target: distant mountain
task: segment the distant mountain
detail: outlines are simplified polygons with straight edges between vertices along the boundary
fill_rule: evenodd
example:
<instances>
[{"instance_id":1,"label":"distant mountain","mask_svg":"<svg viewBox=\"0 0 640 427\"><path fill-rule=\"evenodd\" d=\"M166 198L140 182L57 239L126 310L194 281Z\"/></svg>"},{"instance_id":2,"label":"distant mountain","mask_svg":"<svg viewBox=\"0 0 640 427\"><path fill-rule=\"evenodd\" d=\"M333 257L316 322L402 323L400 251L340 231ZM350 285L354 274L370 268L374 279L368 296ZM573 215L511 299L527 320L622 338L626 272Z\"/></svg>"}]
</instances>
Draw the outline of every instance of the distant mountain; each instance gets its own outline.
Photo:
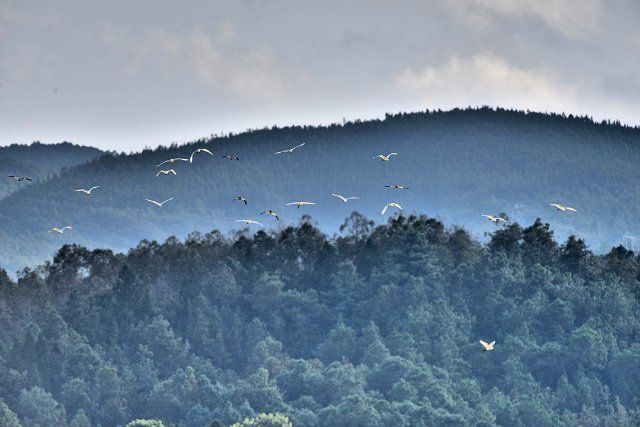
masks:
<instances>
[{"instance_id":1,"label":"distant mountain","mask_svg":"<svg viewBox=\"0 0 640 427\"><path fill-rule=\"evenodd\" d=\"M108 247L121 251L137 244L140 239L164 239L173 234L182 237L193 231L241 229L235 219L253 218L273 227L296 221L304 214L310 214L323 230L332 232L355 210L379 221L381 208L391 200L400 203L407 213L418 212L441 218L448 224L460 224L480 235L496 228L480 214L505 212L513 220L527 225L539 217L552 225L561 240L572 232L596 243L595 251L621 242L622 235L640 230L640 217L635 213L640 201L640 129L621 126L616 123L595 123L588 118L485 108L389 115L384 119L320 127L273 128L201 140L185 145L144 151L133 155L109 154L31 186L0 201L0 264L11 272L51 256L62 243L76 242L89 247ZM197 154L192 165L181 161L167 166L177 170L177 176L156 176L157 164L171 157L188 157L198 146L210 149L215 155ZM102 185L91 197L73 192L74 187ZM578 213L558 212L548 204L559 202L578 208ZM60 235L46 234L55 225L73 225L73 231ZM346 204L329 195L333 192L362 197ZM284 204L300 200L317 202L316 206L296 208ZM388 162L377 160L372 156L393 151L400 153ZM291 154L274 155L276 151L303 143L307 144ZM266 209L277 209L282 221L258 214ZM161 200L176 197L159 209L143 199ZM249 206L231 200L239 194L248 196ZM394 190L383 187L388 184L408 185L409 190ZM231 161L221 157L227 154L239 155L240 161Z\"/></svg>"},{"instance_id":2,"label":"distant mountain","mask_svg":"<svg viewBox=\"0 0 640 427\"><path fill-rule=\"evenodd\" d=\"M55 144L43 144L37 141L29 145L14 144L4 147L0 147L0 181L0 199L13 192L23 188L26 183L19 183L5 178L9 175L25 176L35 180L42 180L59 172L64 168L78 165L100 156L104 153L96 148L76 145L66 142Z\"/></svg>"}]
</instances>

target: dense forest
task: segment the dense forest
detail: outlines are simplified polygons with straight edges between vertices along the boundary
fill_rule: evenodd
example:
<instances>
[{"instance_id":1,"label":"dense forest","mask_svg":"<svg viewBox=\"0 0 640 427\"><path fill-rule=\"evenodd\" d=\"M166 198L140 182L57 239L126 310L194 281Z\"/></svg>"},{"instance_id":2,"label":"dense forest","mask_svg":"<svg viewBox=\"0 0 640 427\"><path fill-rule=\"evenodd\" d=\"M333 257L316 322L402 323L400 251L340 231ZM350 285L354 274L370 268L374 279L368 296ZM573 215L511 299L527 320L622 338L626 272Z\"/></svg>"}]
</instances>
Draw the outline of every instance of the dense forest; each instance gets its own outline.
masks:
<instances>
[{"instance_id":1,"label":"dense forest","mask_svg":"<svg viewBox=\"0 0 640 427\"><path fill-rule=\"evenodd\" d=\"M486 243L479 242L466 231L423 215L395 216L381 226L354 212L343 224L340 236L328 237L307 217L281 230L240 231L229 238L217 231L191 234L186 240L143 241L125 254L73 245L62 246L51 262L21 272L17 282L0 273L0 423L4 426L188 426L379 426L490 425L529 426L631 426L640 424L640 258L620 245L601 255L588 251L585 241L572 236L559 244L548 224L538 220L526 227L514 223L495 229ZM496 341L495 350L483 352L478 340Z\"/></svg>"},{"instance_id":2,"label":"dense forest","mask_svg":"<svg viewBox=\"0 0 640 427\"><path fill-rule=\"evenodd\" d=\"M80 146L66 142L55 144L43 144L38 141L28 145L13 144L0 148L0 199L24 187L26 182L20 183L6 179L8 175L25 176L34 180L44 180L60 172L65 168L76 166L98 157L104 153L100 150L92 147Z\"/></svg>"},{"instance_id":3,"label":"dense forest","mask_svg":"<svg viewBox=\"0 0 640 427\"><path fill-rule=\"evenodd\" d=\"M538 217L553 224L557 236L563 241L571 233L589 241L596 253L621 243L623 234L640 230L640 220L635 207L640 204L640 129L625 127L615 123L595 123L588 118L484 108L390 115L381 120L348 122L324 127L293 127L256 130L236 135L214 136L187 144L160 148L133 154L107 154L0 200L0 265L12 274L27 265L34 266L51 257L62 243L75 243L91 248L109 248L123 252L143 239L164 240L172 234L184 239L192 230L205 232L214 228L226 233L236 227L235 219L253 218L266 209L276 209L283 221L265 220L265 225L275 228L297 223L302 212L313 216L323 231L332 234L353 209L379 221L381 208L392 200L401 204L408 213L425 212L450 224L462 225L478 238L492 227L480 214L505 212L512 220L530 224ZM198 154L193 164L180 162L164 165L175 169L178 175L156 177L156 165L171 157L187 157L198 147L208 147L215 155ZM560 214L548 205L559 202L578 208L577 214ZM73 225L73 231L61 236L46 234L52 226ZM318 205L298 210L284 205L295 200L311 200ZM103 186L89 198L72 191L77 187ZM335 193L361 197L346 205L329 194ZM163 200L172 197L176 198L160 210L143 199ZM393 151L400 153L389 162L371 159L376 155ZM295 146L302 142L307 144L290 155L274 155L276 151ZM249 204L231 203L236 195L248 196ZM388 184L408 185L409 191L384 188ZM235 153L241 161L229 161L220 157Z\"/></svg>"}]
</instances>

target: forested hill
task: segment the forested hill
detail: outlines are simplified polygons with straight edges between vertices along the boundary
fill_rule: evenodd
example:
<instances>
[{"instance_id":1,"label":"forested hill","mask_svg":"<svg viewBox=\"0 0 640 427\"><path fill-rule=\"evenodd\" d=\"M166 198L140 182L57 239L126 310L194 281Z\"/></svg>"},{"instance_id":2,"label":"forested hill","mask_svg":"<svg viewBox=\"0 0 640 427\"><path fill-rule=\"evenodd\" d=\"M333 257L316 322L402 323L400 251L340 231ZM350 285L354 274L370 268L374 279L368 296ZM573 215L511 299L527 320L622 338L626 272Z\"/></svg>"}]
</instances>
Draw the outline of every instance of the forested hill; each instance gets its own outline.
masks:
<instances>
[{"instance_id":1,"label":"forested hill","mask_svg":"<svg viewBox=\"0 0 640 427\"><path fill-rule=\"evenodd\" d=\"M162 240L172 235L183 237L195 229L205 233L215 228L225 231L238 226L233 220L247 218L262 220L270 228L297 221L303 213L309 213L323 230L333 232L353 209L379 220L382 207L391 200L400 203L407 212L425 212L453 224L460 224L479 235L493 228L480 214L504 212L521 223L531 223L537 216L549 221L562 239L571 232L584 237L597 249L618 244L624 234L640 229L640 167L640 130L607 123L594 123L588 118L486 109L398 114L377 120L321 127L296 127L258 130L237 135L199 140L187 145L148 150L132 155L107 155L1 200L0 264L12 272L50 257L60 244L75 242L88 246L125 250L145 238ZM188 157L197 147L207 147L216 155L199 154L192 165L180 161L166 166L176 168L177 176L156 176L156 165L171 157ZM62 236L46 234L51 226L73 225L73 230ZM548 205L559 202L578 208L576 213L559 213ZM278 223L257 214L266 209L276 209L284 221ZM73 191L76 187L103 186L89 198ZM297 209L283 204L299 200L314 201L318 205ZM334 192L362 198L345 204L329 195ZM375 155L394 151L400 153L387 162L371 159ZM172 197L176 198L159 209L143 199L163 200ZM288 156L273 153L303 143L307 144ZM250 204L231 203L235 195L247 195ZM409 190L391 190L383 187L388 184L408 185ZM235 153L241 161L228 161L220 156Z\"/></svg>"},{"instance_id":2,"label":"forested hill","mask_svg":"<svg viewBox=\"0 0 640 427\"><path fill-rule=\"evenodd\" d=\"M52 262L24 274L16 284L0 273L0 426L122 426L134 419L159 420L130 424L136 426L221 427L263 413L277 414L252 425L284 427L288 417L296 427L555 426L639 426L640 366L640 258L620 246L599 257L586 249L584 241L573 238L558 246L548 226L539 221L523 229L515 223L495 232L486 246L480 244L461 229L447 231L441 222L427 217L395 217L388 225L375 227L358 215L349 218L346 236L330 240L309 222L276 232L244 233L230 239L215 233L182 241L143 242L126 255L68 245L61 249ZM482 353L478 340L496 341L495 350Z\"/></svg>"},{"instance_id":3,"label":"forested hill","mask_svg":"<svg viewBox=\"0 0 640 427\"><path fill-rule=\"evenodd\" d=\"M59 172L64 168L78 165L100 156L103 152L96 148L76 145L66 142L55 144L44 144L36 142L28 145L14 144L0 148L0 195L0 199L13 192L23 188L27 182L18 183L7 179L8 175L24 176L36 180L42 180Z\"/></svg>"}]
</instances>

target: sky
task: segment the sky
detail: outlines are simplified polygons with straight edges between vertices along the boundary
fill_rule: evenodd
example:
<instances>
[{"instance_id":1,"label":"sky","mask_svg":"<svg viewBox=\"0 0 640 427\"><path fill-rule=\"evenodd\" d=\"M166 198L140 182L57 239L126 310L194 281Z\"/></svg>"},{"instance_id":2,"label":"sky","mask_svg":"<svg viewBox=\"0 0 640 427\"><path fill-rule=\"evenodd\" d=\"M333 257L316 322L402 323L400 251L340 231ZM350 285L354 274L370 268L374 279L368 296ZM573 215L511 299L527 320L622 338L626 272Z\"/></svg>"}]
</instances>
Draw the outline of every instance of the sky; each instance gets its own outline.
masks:
<instances>
[{"instance_id":1,"label":"sky","mask_svg":"<svg viewBox=\"0 0 640 427\"><path fill-rule=\"evenodd\" d=\"M129 152L219 134L276 125L317 124L381 117L386 113L485 105L583 115L640 126L640 2L633 0L418 0L370 1L348 0L219 0L161 0L61 1L0 0L0 144L67 141L112 150Z\"/></svg>"}]
</instances>

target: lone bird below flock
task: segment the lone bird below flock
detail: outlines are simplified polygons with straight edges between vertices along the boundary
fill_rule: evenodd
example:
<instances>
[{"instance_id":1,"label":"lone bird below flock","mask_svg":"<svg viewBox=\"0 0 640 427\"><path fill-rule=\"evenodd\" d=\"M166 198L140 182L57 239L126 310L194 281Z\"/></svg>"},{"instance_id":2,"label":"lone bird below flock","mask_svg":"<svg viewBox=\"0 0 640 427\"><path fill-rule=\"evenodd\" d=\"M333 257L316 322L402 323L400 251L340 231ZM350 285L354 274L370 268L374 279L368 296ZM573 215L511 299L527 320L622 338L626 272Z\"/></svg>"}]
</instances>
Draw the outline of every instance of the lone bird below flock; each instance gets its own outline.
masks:
<instances>
[{"instance_id":1,"label":"lone bird below flock","mask_svg":"<svg viewBox=\"0 0 640 427\"><path fill-rule=\"evenodd\" d=\"M48 233L55 232L59 234L63 234L66 229L72 230L71 229L73 228L70 226L65 226L63 227L53 227L50 231L49 229Z\"/></svg>"},{"instance_id":2,"label":"lone bird below flock","mask_svg":"<svg viewBox=\"0 0 640 427\"><path fill-rule=\"evenodd\" d=\"M378 158L382 161L390 161L391 156L398 155L398 153L394 152L393 152L386 155L381 154L373 157L374 159Z\"/></svg>"},{"instance_id":3,"label":"lone bird below flock","mask_svg":"<svg viewBox=\"0 0 640 427\"><path fill-rule=\"evenodd\" d=\"M495 341L493 341L490 343L488 343L482 340L479 340L480 344L483 346L483 350L481 351L490 351L494 350Z\"/></svg>"},{"instance_id":4,"label":"lone bird below flock","mask_svg":"<svg viewBox=\"0 0 640 427\"><path fill-rule=\"evenodd\" d=\"M350 200L356 200L360 198L358 197L346 197L342 195L332 193L331 195L338 198L344 202L345 203L346 203Z\"/></svg>"},{"instance_id":5,"label":"lone bird below flock","mask_svg":"<svg viewBox=\"0 0 640 427\"><path fill-rule=\"evenodd\" d=\"M192 153L189 159L188 158L189 163L192 163L193 161L194 155L202 152L206 153L210 155L213 155L213 153L207 149L205 148L199 148L192 152Z\"/></svg>"},{"instance_id":6,"label":"lone bird below flock","mask_svg":"<svg viewBox=\"0 0 640 427\"><path fill-rule=\"evenodd\" d=\"M553 204L549 204L554 207L558 210L565 212L566 211L571 211L576 212L576 210L575 208L562 205L562 204L555 203Z\"/></svg>"},{"instance_id":7,"label":"lone bird below flock","mask_svg":"<svg viewBox=\"0 0 640 427\"><path fill-rule=\"evenodd\" d=\"M492 215L486 214L481 215L489 220L494 223L501 221L506 223L507 221L507 220L503 218L498 216L498 217Z\"/></svg>"},{"instance_id":8,"label":"lone bird below flock","mask_svg":"<svg viewBox=\"0 0 640 427\"><path fill-rule=\"evenodd\" d=\"M31 182L32 181L30 178L24 177L20 177L13 175L9 175L8 178L11 178L17 181L18 182L27 181Z\"/></svg>"},{"instance_id":9,"label":"lone bird below flock","mask_svg":"<svg viewBox=\"0 0 640 427\"><path fill-rule=\"evenodd\" d=\"M147 201L155 205L160 208L161 207L167 202L172 200L175 198L173 197L170 198L161 202L158 202L154 200L150 199L144 199Z\"/></svg>"},{"instance_id":10,"label":"lone bird below flock","mask_svg":"<svg viewBox=\"0 0 640 427\"><path fill-rule=\"evenodd\" d=\"M317 204L313 202L299 201L298 201L296 202L288 203L286 204L287 206L296 205L298 209L299 208L302 206L313 205Z\"/></svg>"},{"instance_id":11,"label":"lone bird below flock","mask_svg":"<svg viewBox=\"0 0 640 427\"><path fill-rule=\"evenodd\" d=\"M289 154L293 153L294 150L305 145L305 142L294 147L280 151L279 151L274 154L282 154L286 153Z\"/></svg>"},{"instance_id":12,"label":"lone bird below flock","mask_svg":"<svg viewBox=\"0 0 640 427\"><path fill-rule=\"evenodd\" d=\"M403 210L403 208L398 204L394 202L390 202L392 203L388 203L383 209L381 213L381 215L384 215L386 212L388 208L393 207L400 209L398 210Z\"/></svg>"},{"instance_id":13,"label":"lone bird below flock","mask_svg":"<svg viewBox=\"0 0 640 427\"><path fill-rule=\"evenodd\" d=\"M265 226L261 223L260 222L248 219L242 219L240 220L234 220L237 222L241 222L246 224L249 225L253 224L263 226L263 227Z\"/></svg>"},{"instance_id":14,"label":"lone bird below flock","mask_svg":"<svg viewBox=\"0 0 640 427\"><path fill-rule=\"evenodd\" d=\"M170 174L176 175L176 171L174 169L171 169L167 170L160 170L156 175L157 178L160 174L162 174L166 176Z\"/></svg>"},{"instance_id":15,"label":"lone bird below flock","mask_svg":"<svg viewBox=\"0 0 640 427\"><path fill-rule=\"evenodd\" d=\"M162 165L167 163L172 164L177 161L182 161L189 162L189 159L185 158L172 158L167 160L166 160L157 165L156 167L160 167Z\"/></svg>"},{"instance_id":16,"label":"lone bird below flock","mask_svg":"<svg viewBox=\"0 0 640 427\"><path fill-rule=\"evenodd\" d=\"M246 197L242 196L237 196L233 199L234 203L236 201L240 201L244 203L246 205L248 204L247 201Z\"/></svg>"},{"instance_id":17,"label":"lone bird below flock","mask_svg":"<svg viewBox=\"0 0 640 427\"><path fill-rule=\"evenodd\" d=\"M260 215L265 214L273 216L277 220L279 220L279 218L276 212L272 210L266 210L260 213L262 214Z\"/></svg>"},{"instance_id":18,"label":"lone bird below flock","mask_svg":"<svg viewBox=\"0 0 640 427\"><path fill-rule=\"evenodd\" d=\"M222 158L225 158L229 160L235 160L239 161L239 157L238 157L235 155L224 155L226 156L222 156Z\"/></svg>"},{"instance_id":19,"label":"lone bird below flock","mask_svg":"<svg viewBox=\"0 0 640 427\"><path fill-rule=\"evenodd\" d=\"M100 188L100 186L93 186L88 190L80 188L73 191L77 192L81 192L84 193L88 196L92 194L90 193L95 189Z\"/></svg>"},{"instance_id":20,"label":"lone bird below flock","mask_svg":"<svg viewBox=\"0 0 640 427\"><path fill-rule=\"evenodd\" d=\"M401 185L393 184L395 185L385 185L386 188L399 189L409 189L409 187Z\"/></svg>"}]
</instances>

